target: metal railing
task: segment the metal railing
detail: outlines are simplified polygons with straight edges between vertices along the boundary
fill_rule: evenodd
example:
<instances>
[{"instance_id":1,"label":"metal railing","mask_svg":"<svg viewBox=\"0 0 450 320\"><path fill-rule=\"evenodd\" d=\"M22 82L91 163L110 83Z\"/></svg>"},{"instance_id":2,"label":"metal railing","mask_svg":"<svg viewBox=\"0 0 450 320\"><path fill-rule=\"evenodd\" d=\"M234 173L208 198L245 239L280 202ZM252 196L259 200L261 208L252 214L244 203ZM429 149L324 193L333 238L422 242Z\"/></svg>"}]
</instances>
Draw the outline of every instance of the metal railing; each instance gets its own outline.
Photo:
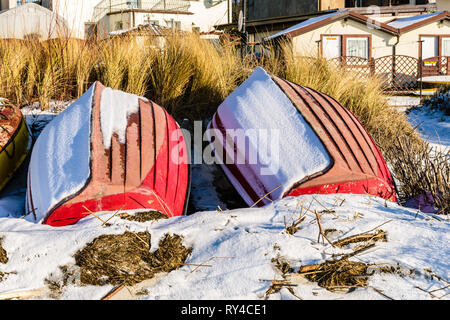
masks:
<instances>
[{"instance_id":1,"label":"metal railing","mask_svg":"<svg viewBox=\"0 0 450 320\"><path fill-rule=\"evenodd\" d=\"M187 12L190 7L190 2L186 0L131 0L127 1L121 0L103 0L95 7L93 15L92 22L97 22L103 17L108 14L120 12L133 9L138 10L158 11L170 13L177 12Z\"/></svg>"}]
</instances>

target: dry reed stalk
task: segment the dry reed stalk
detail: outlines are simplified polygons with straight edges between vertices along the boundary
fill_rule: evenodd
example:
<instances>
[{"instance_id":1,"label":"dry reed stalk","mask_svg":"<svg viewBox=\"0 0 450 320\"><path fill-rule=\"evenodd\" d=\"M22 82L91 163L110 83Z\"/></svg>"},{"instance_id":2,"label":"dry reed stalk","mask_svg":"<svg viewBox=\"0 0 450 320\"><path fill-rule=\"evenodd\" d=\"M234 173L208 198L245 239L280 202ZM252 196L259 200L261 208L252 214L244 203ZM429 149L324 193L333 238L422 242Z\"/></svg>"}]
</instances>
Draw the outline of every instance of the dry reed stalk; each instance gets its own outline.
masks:
<instances>
[{"instance_id":1,"label":"dry reed stalk","mask_svg":"<svg viewBox=\"0 0 450 320\"><path fill-rule=\"evenodd\" d=\"M317 223L318 225L319 231L318 238L317 242L320 243L320 236L321 236L325 239L326 239L329 244L334 247L335 245L332 243L324 232L322 228L321 222L320 215L317 211L318 210L314 210L314 215L315 213Z\"/></svg>"},{"instance_id":2,"label":"dry reed stalk","mask_svg":"<svg viewBox=\"0 0 450 320\"><path fill-rule=\"evenodd\" d=\"M427 199L427 193L430 193L435 207L439 208L439 213L444 214L448 214L450 210L450 150L444 151L441 149L431 147L429 143L425 142L417 144L406 137L400 136L393 139L391 146L384 151L392 168L392 172L394 176L400 183L399 187L401 200L405 201L410 198L422 195Z\"/></svg>"},{"instance_id":3,"label":"dry reed stalk","mask_svg":"<svg viewBox=\"0 0 450 320\"><path fill-rule=\"evenodd\" d=\"M368 233L366 232L354 235L341 239L337 241L333 242L334 246L341 248L347 245L352 243L365 242L387 241L386 236L386 232L381 230L376 231L378 232L372 233Z\"/></svg>"}]
</instances>

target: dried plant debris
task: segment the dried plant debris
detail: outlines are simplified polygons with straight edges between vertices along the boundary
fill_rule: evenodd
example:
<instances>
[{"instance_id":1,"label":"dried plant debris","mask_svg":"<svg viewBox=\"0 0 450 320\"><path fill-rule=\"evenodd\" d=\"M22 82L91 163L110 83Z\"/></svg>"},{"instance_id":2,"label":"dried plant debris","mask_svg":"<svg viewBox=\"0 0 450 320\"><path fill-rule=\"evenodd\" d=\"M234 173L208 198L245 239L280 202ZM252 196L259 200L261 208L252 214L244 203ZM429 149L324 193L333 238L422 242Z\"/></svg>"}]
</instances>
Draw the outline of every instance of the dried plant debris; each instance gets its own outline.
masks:
<instances>
[{"instance_id":1,"label":"dried plant debris","mask_svg":"<svg viewBox=\"0 0 450 320\"><path fill-rule=\"evenodd\" d=\"M129 285L133 285L142 281L153 277L156 273L163 272L169 272L182 266L190 253L191 249L185 247L182 243L183 238L178 235L172 235L166 234L164 238L159 242L159 247L154 253L150 253L150 242L151 236L148 231L136 233L127 231L119 235L103 235L95 239L75 254L76 265L80 268L80 280L82 285L102 285L107 284L118 285L122 284Z\"/></svg>"},{"instance_id":2,"label":"dried plant debris","mask_svg":"<svg viewBox=\"0 0 450 320\"><path fill-rule=\"evenodd\" d=\"M279 257L271 259L273 260L270 261L275 264L276 268L280 270L283 275L287 274L288 272L292 272L293 270L290 265L289 262L283 260Z\"/></svg>"},{"instance_id":3,"label":"dried plant debris","mask_svg":"<svg viewBox=\"0 0 450 320\"><path fill-rule=\"evenodd\" d=\"M334 258L319 264L314 264L301 266L297 271L291 268L288 263L278 258L271 260L281 272L284 277L288 275L301 275L310 281L315 282L321 287L325 288L330 291L348 292L359 287L363 288L368 286L368 278L376 272L390 272L392 268L385 266L375 268L373 264L368 264L361 262L351 261L348 259L375 246L377 241L387 241L386 231L380 230L373 232L366 232L343 238L330 244L335 247L342 248L351 244L360 244L353 248L352 252L343 254L333 255L333 257L340 256L340 259ZM326 229L323 233L328 235L339 232L335 229Z\"/></svg>"},{"instance_id":4,"label":"dried plant debris","mask_svg":"<svg viewBox=\"0 0 450 320\"><path fill-rule=\"evenodd\" d=\"M369 274L367 273L369 265L359 262L350 261L347 259L342 259L338 260L330 260L323 262L325 263L302 266L298 273L304 275L309 281L316 282L319 286L331 291L334 291L347 288L347 289L359 287L365 287L367 286Z\"/></svg>"},{"instance_id":5,"label":"dried plant debris","mask_svg":"<svg viewBox=\"0 0 450 320\"><path fill-rule=\"evenodd\" d=\"M132 221L140 222L155 221L161 219L167 219L168 217L164 214L158 211L153 210L149 211L137 212L133 214L126 213L126 212L119 214L120 218L125 220Z\"/></svg>"},{"instance_id":6,"label":"dried plant debris","mask_svg":"<svg viewBox=\"0 0 450 320\"><path fill-rule=\"evenodd\" d=\"M298 285L289 283L287 280L272 280L271 283L270 287L268 289L265 293L265 299L268 299L271 294L277 293L281 291L281 289L285 288L294 296L301 300L303 300L301 298L296 295L292 287L296 287Z\"/></svg>"},{"instance_id":7,"label":"dried plant debris","mask_svg":"<svg viewBox=\"0 0 450 320\"><path fill-rule=\"evenodd\" d=\"M0 263L5 264L8 262L7 252L6 251L2 246L2 244L3 238L0 238Z\"/></svg>"},{"instance_id":8,"label":"dried plant debris","mask_svg":"<svg viewBox=\"0 0 450 320\"><path fill-rule=\"evenodd\" d=\"M58 272L50 274L50 276L44 280L46 284L49 289L49 296L52 298L57 299L61 296L63 288L64 287L70 284L80 285L80 268L75 265L66 265L64 266L60 266Z\"/></svg>"},{"instance_id":9,"label":"dried plant debris","mask_svg":"<svg viewBox=\"0 0 450 320\"><path fill-rule=\"evenodd\" d=\"M368 243L380 241L386 242L387 240L386 231L380 230L375 231L377 232L371 233L362 233L344 238L334 242L333 243L334 246L341 248L349 244L356 243L365 242L363 243Z\"/></svg>"},{"instance_id":10,"label":"dried plant debris","mask_svg":"<svg viewBox=\"0 0 450 320\"><path fill-rule=\"evenodd\" d=\"M302 227L298 226L306 219L306 216L302 216L294 221L289 225L285 223L285 230L287 234L293 235Z\"/></svg>"}]
</instances>

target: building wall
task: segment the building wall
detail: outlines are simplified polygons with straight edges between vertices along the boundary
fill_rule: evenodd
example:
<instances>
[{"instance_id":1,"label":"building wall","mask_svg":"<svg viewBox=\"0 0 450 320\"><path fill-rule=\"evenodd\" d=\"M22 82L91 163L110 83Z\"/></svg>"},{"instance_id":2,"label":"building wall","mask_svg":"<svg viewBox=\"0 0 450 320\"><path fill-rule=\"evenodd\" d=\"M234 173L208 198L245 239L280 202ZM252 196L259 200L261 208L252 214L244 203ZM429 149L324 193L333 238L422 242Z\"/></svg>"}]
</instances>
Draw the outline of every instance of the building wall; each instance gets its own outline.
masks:
<instances>
[{"instance_id":1,"label":"building wall","mask_svg":"<svg viewBox=\"0 0 450 320\"><path fill-rule=\"evenodd\" d=\"M202 1L191 1L189 10L190 14L157 13L141 12L126 12L107 15L100 19L98 27L98 35L105 38L109 32L114 31L118 29L118 23L121 24L121 29L127 29L135 27L139 25L151 22L157 22L160 26L167 27L172 23L179 22L180 30L192 32L193 31L207 32L213 30L215 25L224 24L228 23L228 5L227 1L223 1L213 6L208 5L208 2Z\"/></svg>"},{"instance_id":2,"label":"building wall","mask_svg":"<svg viewBox=\"0 0 450 320\"><path fill-rule=\"evenodd\" d=\"M447 20L442 23L438 22L434 22L401 35L399 43L397 46L397 55L406 55L415 57L419 59L419 39L420 35L443 35L450 36L450 21Z\"/></svg>"},{"instance_id":3,"label":"building wall","mask_svg":"<svg viewBox=\"0 0 450 320\"><path fill-rule=\"evenodd\" d=\"M320 9L321 11L326 10L341 8L345 8L345 0L321 0L320 3Z\"/></svg>"},{"instance_id":4,"label":"building wall","mask_svg":"<svg viewBox=\"0 0 450 320\"><path fill-rule=\"evenodd\" d=\"M434 0L428 1L430 0L346 0L346 3L347 7L358 7L379 6L385 6L394 5L392 6L401 5L419 5L426 4L432 2L434 2Z\"/></svg>"},{"instance_id":5,"label":"building wall","mask_svg":"<svg viewBox=\"0 0 450 320\"><path fill-rule=\"evenodd\" d=\"M315 12L319 10L317 0L311 1L280 0L276 1L270 0L248 0L248 19L251 20L256 19L260 19L272 17L278 17L299 14Z\"/></svg>"},{"instance_id":6,"label":"building wall","mask_svg":"<svg viewBox=\"0 0 450 320\"><path fill-rule=\"evenodd\" d=\"M102 0L76 0L78 1L70 0L44 0L42 4L54 11L57 14L64 18L70 30L70 36L76 38L85 38L85 23L91 21L93 15L94 7Z\"/></svg>"},{"instance_id":7,"label":"building wall","mask_svg":"<svg viewBox=\"0 0 450 320\"><path fill-rule=\"evenodd\" d=\"M441 11L443 10L450 11L450 0L436 0L437 10Z\"/></svg>"},{"instance_id":8,"label":"building wall","mask_svg":"<svg viewBox=\"0 0 450 320\"><path fill-rule=\"evenodd\" d=\"M316 41L321 41L321 35L371 35L371 49L372 57L376 58L388 55L392 55L393 49L393 45L396 41L396 37L380 30L372 29L362 23L348 19L346 22L343 20L337 21L330 24L293 38L293 46L294 52L298 55L317 56L319 52L319 47L322 43Z\"/></svg>"},{"instance_id":9,"label":"building wall","mask_svg":"<svg viewBox=\"0 0 450 320\"><path fill-rule=\"evenodd\" d=\"M29 36L37 37L43 40L56 37L67 32L67 29L62 20L49 10L38 5L30 3L25 5L13 8L0 14L0 38L10 38L23 39Z\"/></svg>"},{"instance_id":10,"label":"building wall","mask_svg":"<svg viewBox=\"0 0 450 320\"><path fill-rule=\"evenodd\" d=\"M321 44L316 42L321 40L321 35L371 35L371 49L372 57L375 58L392 55L394 45L397 41L397 37L388 33L378 30L369 28L365 24L348 19L346 23L343 19L301 35L294 37L292 41L294 52L298 55L317 56ZM443 35L450 36L450 23L447 19L444 23L434 22L401 35L396 46L396 54L410 56L419 58L419 35Z\"/></svg>"},{"instance_id":11,"label":"building wall","mask_svg":"<svg viewBox=\"0 0 450 320\"><path fill-rule=\"evenodd\" d=\"M0 10L5 10L10 9L16 7L17 4L17 0L1 0L0 3Z\"/></svg>"}]
</instances>

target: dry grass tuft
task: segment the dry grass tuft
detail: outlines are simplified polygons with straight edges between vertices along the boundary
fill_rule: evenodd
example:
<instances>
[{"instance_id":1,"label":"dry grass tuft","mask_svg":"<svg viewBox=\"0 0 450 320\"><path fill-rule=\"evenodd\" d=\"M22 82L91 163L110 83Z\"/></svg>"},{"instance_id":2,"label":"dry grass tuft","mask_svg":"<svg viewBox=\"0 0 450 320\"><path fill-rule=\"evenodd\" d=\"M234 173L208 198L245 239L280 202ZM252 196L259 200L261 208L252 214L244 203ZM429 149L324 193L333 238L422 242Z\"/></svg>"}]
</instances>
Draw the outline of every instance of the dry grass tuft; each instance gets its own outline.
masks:
<instances>
[{"instance_id":1,"label":"dry grass tuft","mask_svg":"<svg viewBox=\"0 0 450 320\"><path fill-rule=\"evenodd\" d=\"M126 231L123 235L103 235L95 239L75 254L75 259L76 263L80 268L81 276L81 284L102 285L107 284L117 285L122 284L129 285L133 285L144 280L152 278L157 272L167 272L179 268L190 254L191 250L182 245L182 237L177 235L167 235L159 242L159 247L154 253L150 253L150 232L144 232L134 233Z\"/></svg>"},{"instance_id":2,"label":"dry grass tuft","mask_svg":"<svg viewBox=\"0 0 450 320\"><path fill-rule=\"evenodd\" d=\"M347 69L338 66L323 58L316 58L294 55L289 45L285 44L282 46L285 59L285 68L279 75L292 82L317 90L330 96L354 113L371 135L377 145L383 149L389 146L393 136L404 135L410 136L415 142L418 141L418 137L404 115L397 112L387 102L379 79L375 77L368 77L363 80Z\"/></svg>"},{"instance_id":3,"label":"dry grass tuft","mask_svg":"<svg viewBox=\"0 0 450 320\"><path fill-rule=\"evenodd\" d=\"M154 221L161 219L167 219L168 217L162 213L161 212L152 210L153 211L137 212L131 215L125 212L120 214L119 215L120 218L125 220L141 222Z\"/></svg>"},{"instance_id":4,"label":"dry grass tuft","mask_svg":"<svg viewBox=\"0 0 450 320\"><path fill-rule=\"evenodd\" d=\"M309 281L316 282L319 286L331 291L338 290L344 288L367 287L369 274L368 276L367 272L369 265L359 262L350 261L347 259L342 259L338 260L329 260L320 264L304 266L300 268L299 273L305 276Z\"/></svg>"},{"instance_id":5,"label":"dry grass tuft","mask_svg":"<svg viewBox=\"0 0 450 320\"><path fill-rule=\"evenodd\" d=\"M392 145L384 151L388 161L391 166L393 175L400 184L399 187L401 200L405 200L422 194L426 197L427 193L430 193L434 202L434 206L440 209L438 213L445 214L450 213L450 149L445 152L435 147L430 146L427 142L415 143L406 136L399 136L391 140Z\"/></svg>"},{"instance_id":6,"label":"dry grass tuft","mask_svg":"<svg viewBox=\"0 0 450 320\"><path fill-rule=\"evenodd\" d=\"M324 59L294 55L289 43L281 44L279 54L275 54L275 47L267 47L261 60L250 58L241 59L237 44L224 35L218 46L201 38L195 34L175 34L165 37L163 47L149 37L122 36L104 40L79 40L64 38L45 41L0 40L0 96L8 98L13 104L22 105L39 100L42 109L48 107L50 100L71 100L80 96L94 81L99 80L108 86L146 97L165 107L176 119L185 118L192 120L208 120L223 100L238 86L243 82L256 66L262 66L274 75L327 94L339 102L356 115L384 153L390 153L389 162L401 162L403 158L395 155L395 148L391 153L393 137L406 137L415 146L420 146L421 140L408 122L405 115L399 113L387 104L379 78L367 76L363 81L353 73ZM405 179L401 184L406 186L409 180Z\"/></svg>"}]
</instances>

